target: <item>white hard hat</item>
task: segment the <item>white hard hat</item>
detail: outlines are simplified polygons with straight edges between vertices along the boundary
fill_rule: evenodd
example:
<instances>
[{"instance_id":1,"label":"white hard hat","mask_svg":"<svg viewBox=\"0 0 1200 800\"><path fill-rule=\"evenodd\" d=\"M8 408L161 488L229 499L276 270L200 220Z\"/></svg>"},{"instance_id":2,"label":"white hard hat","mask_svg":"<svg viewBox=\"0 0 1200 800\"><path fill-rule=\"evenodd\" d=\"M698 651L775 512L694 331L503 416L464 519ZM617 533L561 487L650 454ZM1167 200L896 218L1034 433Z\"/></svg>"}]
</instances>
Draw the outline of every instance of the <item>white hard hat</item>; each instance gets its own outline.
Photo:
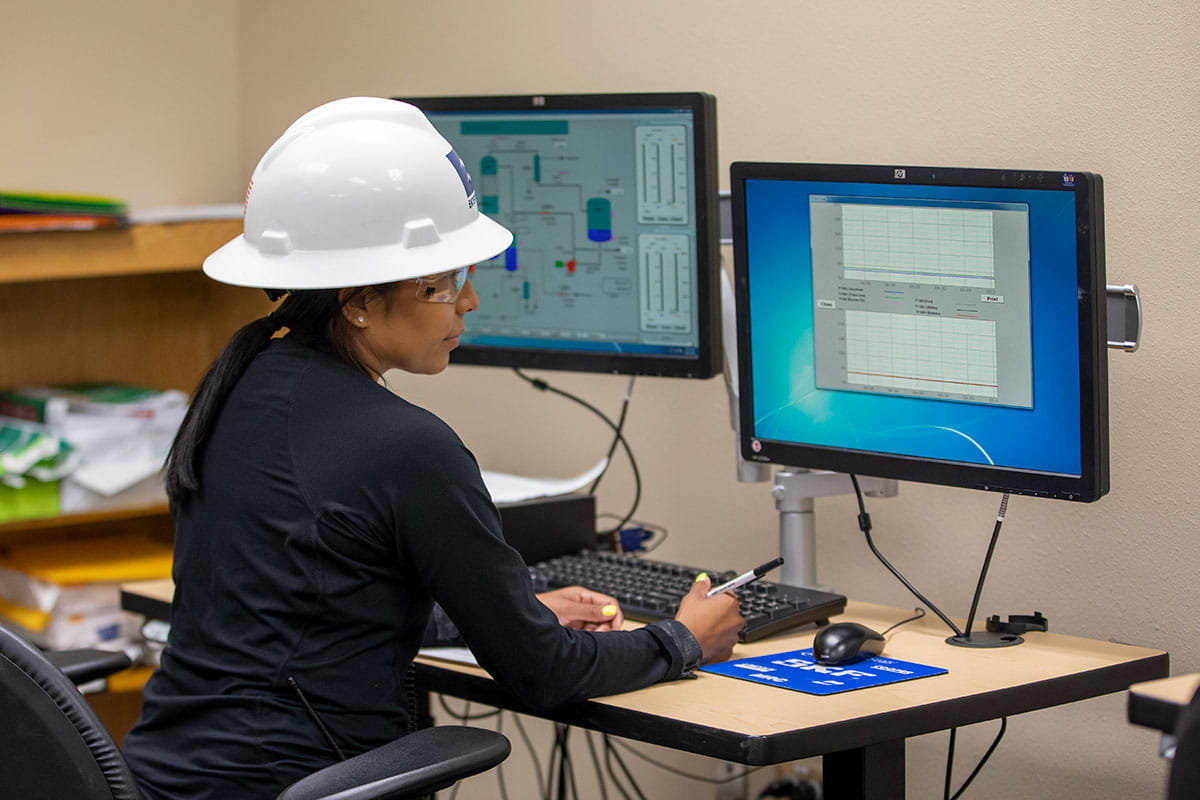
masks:
<instances>
[{"instance_id":1,"label":"white hard hat","mask_svg":"<svg viewBox=\"0 0 1200 800\"><path fill-rule=\"evenodd\" d=\"M204 262L204 272L215 280L235 285L284 290L364 286L424 276L490 259L510 246L512 233L480 212L471 179L456 152L417 108L404 102L384 98L356 97L333 101L306 113L288 128L259 161L247 190L243 234L211 254Z\"/></svg>"}]
</instances>

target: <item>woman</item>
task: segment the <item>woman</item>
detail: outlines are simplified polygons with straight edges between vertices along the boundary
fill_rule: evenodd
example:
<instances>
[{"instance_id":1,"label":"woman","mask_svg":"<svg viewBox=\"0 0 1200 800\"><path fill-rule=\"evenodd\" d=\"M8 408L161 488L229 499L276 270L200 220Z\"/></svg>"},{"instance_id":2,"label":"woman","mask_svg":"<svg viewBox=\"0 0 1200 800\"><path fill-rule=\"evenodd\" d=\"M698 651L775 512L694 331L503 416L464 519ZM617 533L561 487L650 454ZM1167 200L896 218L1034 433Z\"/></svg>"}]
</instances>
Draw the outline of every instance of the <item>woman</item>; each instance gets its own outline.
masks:
<instances>
[{"instance_id":1,"label":"woman","mask_svg":"<svg viewBox=\"0 0 1200 800\"><path fill-rule=\"evenodd\" d=\"M418 648L435 602L443 608L484 667L526 704L546 708L688 675L697 664L728 658L742 622L733 596L704 597L709 581L701 576L674 619L626 632L614 599L578 588L534 596L524 562L502 539L499 519L471 454L446 424L381 385L389 369L429 375L443 370L478 299L467 277L470 264L495 256L511 243L511 233L479 213L469 176L455 152L415 107L383 98L351 98L326 104L299 118L262 157L247 192L244 233L207 259L204 272L222 282L263 288L283 301L274 312L239 329L202 381L168 458L166 482L176 526L172 631L159 668L146 687L143 714L126 741L126 755L146 798L272 798L287 784L337 759L336 750L350 756L405 734L408 722L402 677Z\"/></svg>"}]
</instances>

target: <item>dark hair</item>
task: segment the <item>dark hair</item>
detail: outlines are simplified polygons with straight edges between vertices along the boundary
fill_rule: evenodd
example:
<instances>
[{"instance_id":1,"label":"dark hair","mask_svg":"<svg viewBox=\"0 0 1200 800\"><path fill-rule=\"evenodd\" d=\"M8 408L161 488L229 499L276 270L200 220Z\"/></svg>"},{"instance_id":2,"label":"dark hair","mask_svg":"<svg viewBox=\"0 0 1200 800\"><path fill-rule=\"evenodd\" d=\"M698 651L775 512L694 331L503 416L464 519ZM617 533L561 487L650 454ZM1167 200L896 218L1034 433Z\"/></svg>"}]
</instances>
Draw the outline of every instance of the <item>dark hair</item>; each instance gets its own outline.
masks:
<instances>
[{"instance_id":1,"label":"dark hair","mask_svg":"<svg viewBox=\"0 0 1200 800\"><path fill-rule=\"evenodd\" d=\"M198 385L166 459L165 486L169 500L174 504L181 504L199 489L199 472L205 444L224 402L253 359L264 349L280 328L288 328L288 338L327 353L374 378L379 378L358 359L352 346L351 328L342 312L343 308L364 293L374 292L386 297L398 284L388 284L348 289L318 289L293 291L287 294L278 308L266 316L250 322L235 332L221 353L212 363Z\"/></svg>"}]
</instances>

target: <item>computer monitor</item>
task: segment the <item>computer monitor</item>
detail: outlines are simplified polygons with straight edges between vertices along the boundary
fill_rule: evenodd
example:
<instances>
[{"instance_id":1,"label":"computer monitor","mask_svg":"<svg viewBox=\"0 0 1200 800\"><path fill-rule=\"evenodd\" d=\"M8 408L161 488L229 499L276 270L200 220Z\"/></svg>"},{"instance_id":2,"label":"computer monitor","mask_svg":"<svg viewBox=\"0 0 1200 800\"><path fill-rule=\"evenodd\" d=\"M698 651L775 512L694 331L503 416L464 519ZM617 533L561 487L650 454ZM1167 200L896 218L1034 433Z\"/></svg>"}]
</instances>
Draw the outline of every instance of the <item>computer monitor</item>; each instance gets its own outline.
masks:
<instances>
[{"instance_id":1,"label":"computer monitor","mask_svg":"<svg viewBox=\"0 0 1200 800\"><path fill-rule=\"evenodd\" d=\"M761 163L734 163L731 168L738 337L740 446L745 458L769 463L1080 501L1094 501L1109 489L1102 183L1099 175L1089 173L888 166Z\"/></svg>"},{"instance_id":2,"label":"computer monitor","mask_svg":"<svg viewBox=\"0 0 1200 800\"><path fill-rule=\"evenodd\" d=\"M514 246L495 258L475 265L471 277L481 306L467 317L466 333L452 356L454 362L527 368L706 378L720 371L719 273L715 99L704 93L400 97L422 109L462 158L474 180L481 210L514 231Z\"/></svg>"}]
</instances>

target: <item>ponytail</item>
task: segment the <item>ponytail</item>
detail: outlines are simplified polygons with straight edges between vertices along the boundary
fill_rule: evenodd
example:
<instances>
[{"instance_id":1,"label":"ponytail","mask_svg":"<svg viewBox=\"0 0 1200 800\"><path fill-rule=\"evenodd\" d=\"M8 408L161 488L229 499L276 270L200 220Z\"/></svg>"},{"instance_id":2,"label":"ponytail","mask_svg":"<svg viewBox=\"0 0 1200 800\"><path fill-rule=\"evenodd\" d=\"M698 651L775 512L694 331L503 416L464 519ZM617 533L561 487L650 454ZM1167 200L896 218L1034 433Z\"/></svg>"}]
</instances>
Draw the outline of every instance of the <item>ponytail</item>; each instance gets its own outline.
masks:
<instances>
[{"instance_id":1,"label":"ponytail","mask_svg":"<svg viewBox=\"0 0 1200 800\"><path fill-rule=\"evenodd\" d=\"M323 351L374 379L378 378L359 359L352 341L351 329L342 312L343 307L368 290L387 298L401 282L346 289L315 289L289 292L275 311L244 326L235 333L199 383L167 457L165 468L165 486L169 501L178 506L199 489L199 477L204 446L227 397L250 364L280 328L287 327L289 340Z\"/></svg>"},{"instance_id":2,"label":"ponytail","mask_svg":"<svg viewBox=\"0 0 1200 800\"><path fill-rule=\"evenodd\" d=\"M166 462L165 486L168 497L173 504L180 504L199 488L198 476L203 445L227 396L255 356L264 349L281 324L274 312L243 326L233 335L220 355L210 366L197 388L168 454Z\"/></svg>"}]
</instances>

